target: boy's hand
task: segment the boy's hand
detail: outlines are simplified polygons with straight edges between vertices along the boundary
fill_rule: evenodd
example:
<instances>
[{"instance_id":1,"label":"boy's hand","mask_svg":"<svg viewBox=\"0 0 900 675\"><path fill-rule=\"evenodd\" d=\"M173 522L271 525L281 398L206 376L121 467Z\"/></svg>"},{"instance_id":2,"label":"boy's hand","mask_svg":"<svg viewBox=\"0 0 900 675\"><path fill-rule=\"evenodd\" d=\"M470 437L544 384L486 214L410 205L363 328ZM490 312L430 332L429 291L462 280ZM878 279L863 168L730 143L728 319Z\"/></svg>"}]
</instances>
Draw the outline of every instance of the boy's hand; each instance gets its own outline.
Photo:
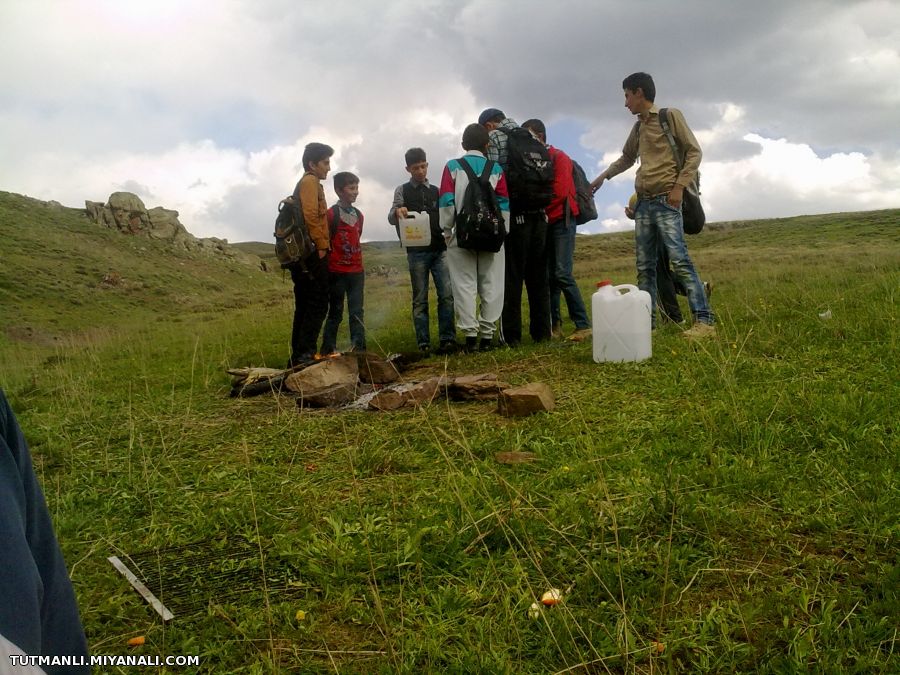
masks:
<instances>
[{"instance_id":1,"label":"boy's hand","mask_svg":"<svg viewBox=\"0 0 900 675\"><path fill-rule=\"evenodd\" d=\"M408 217L408 210L406 206L401 206L396 208L396 217L399 219L404 219Z\"/></svg>"},{"instance_id":2,"label":"boy's hand","mask_svg":"<svg viewBox=\"0 0 900 675\"><path fill-rule=\"evenodd\" d=\"M605 173L603 173L593 180L590 185L592 192L596 192L601 187L603 183L606 179Z\"/></svg>"},{"instance_id":3,"label":"boy's hand","mask_svg":"<svg viewBox=\"0 0 900 675\"><path fill-rule=\"evenodd\" d=\"M667 199L668 204L674 208L679 208L683 200L683 186L676 184L668 194Z\"/></svg>"},{"instance_id":4,"label":"boy's hand","mask_svg":"<svg viewBox=\"0 0 900 675\"><path fill-rule=\"evenodd\" d=\"M636 219L635 218L635 210L627 206L624 209L626 217L632 220Z\"/></svg>"},{"instance_id":5,"label":"boy's hand","mask_svg":"<svg viewBox=\"0 0 900 675\"><path fill-rule=\"evenodd\" d=\"M327 250L319 250L318 252L318 256L320 259L324 258L328 255L329 251Z\"/></svg>"}]
</instances>

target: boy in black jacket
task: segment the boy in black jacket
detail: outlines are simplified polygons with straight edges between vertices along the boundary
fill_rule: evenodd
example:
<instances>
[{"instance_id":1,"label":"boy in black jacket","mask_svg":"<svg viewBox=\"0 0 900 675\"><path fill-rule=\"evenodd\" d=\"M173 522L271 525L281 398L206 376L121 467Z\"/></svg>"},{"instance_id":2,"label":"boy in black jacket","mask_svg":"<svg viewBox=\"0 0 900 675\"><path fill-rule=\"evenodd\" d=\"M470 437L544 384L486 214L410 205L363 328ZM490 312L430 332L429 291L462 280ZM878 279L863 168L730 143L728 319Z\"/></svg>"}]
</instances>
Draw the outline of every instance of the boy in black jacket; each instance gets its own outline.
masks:
<instances>
[{"instance_id":1,"label":"boy in black jacket","mask_svg":"<svg viewBox=\"0 0 900 675\"><path fill-rule=\"evenodd\" d=\"M453 297L451 288L449 271L446 260L446 244L439 225L438 206L438 187L430 184L427 178L428 164L425 151L420 148L410 148L405 154L406 168L412 179L396 188L391 209L387 220L399 230L401 220L407 218L409 212L426 212L430 218L431 242L426 246L406 248L412 291L412 314L417 343L420 351L427 353L431 350L430 337L428 293L429 289L428 278L430 272L434 282L438 304L437 312L439 336L438 353L449 353L456 350Z\"/></svg>"}]
</instances>

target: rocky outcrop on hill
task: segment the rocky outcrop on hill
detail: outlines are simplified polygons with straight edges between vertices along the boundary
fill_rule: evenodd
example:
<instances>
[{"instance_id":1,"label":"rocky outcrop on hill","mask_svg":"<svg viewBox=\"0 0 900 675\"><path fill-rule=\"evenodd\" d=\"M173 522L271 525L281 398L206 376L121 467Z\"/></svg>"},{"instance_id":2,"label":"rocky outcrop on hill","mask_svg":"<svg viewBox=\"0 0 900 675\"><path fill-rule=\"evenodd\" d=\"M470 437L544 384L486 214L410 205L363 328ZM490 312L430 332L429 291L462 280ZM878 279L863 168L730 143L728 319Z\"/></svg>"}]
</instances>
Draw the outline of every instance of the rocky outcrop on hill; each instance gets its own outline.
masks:
<instances>
[{"instance_id":1,"label":"rocky outcrop on hill","mask_svg":"<svg viewBox=\"0 0 900 675\"><path fill-rule=\"evenodd\" d=\"M138 196L129 192L113 192L105 203L89 201L85 201L85 206L88 217L96 223L131 235L144 236L169 242L174 246L189 251L223 256L249 265L260 266L260 259L229 245L227 240L215 238L196 238L180 223L177 211L160 207L155 207L148 210Z\"/></svg>"}]
</instances>

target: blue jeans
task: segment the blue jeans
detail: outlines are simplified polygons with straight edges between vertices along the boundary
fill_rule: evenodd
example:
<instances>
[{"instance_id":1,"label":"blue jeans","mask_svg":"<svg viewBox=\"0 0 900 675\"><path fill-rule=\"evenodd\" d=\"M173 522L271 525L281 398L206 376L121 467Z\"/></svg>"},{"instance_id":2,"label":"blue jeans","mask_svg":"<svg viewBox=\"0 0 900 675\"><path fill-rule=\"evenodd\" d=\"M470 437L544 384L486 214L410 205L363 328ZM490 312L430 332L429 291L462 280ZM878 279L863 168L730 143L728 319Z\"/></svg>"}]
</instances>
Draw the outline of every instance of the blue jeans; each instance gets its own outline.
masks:
<instances>
[{"instance_id":1,"label":"blue jeans","mask_svg":"<svg viewBox=\"0 0 900 675\"><path fill-rule=\"evenodd\" d=\"M548 266L550 282L550 305L552 326L562 325L560 298L560 292L564 296L570 318L578 330L589 328L590 324L582 296L573 275L573 261L576 233L576 223L571 219L567 222L565 218L550 224L551 238L548 247Z\"/></svg>"},{"instance_id":2,"label":"blue jeans","mask_svg":"<svg viewBox=\"0 0 900 675\"><path fill-rule=\"evenodd\" d=\"M650 293L652 304L651 309L654 326L656 320L658 245L664 246L670 260L675 278L683 284L687 292L688 303L695 322L714 324L714 316L709 306L702 283L688 253L684 238L681 210L672 207L666 201L666 195L640 199L636 207L635 220L635 244L638 287Z\"/></svg>"},{"instance_id":3,"label":"blue jeans","mask_svg":"<svg viewBox=\"0 0 900 675\"><path fill-rule=\"evenodd\" d=\"M412 291L412 317L418 347L430 347L429 302L428 296L429 286L429 272L433 279L437 296L437 316L440 343L455 341L456 330L454 323L454 304L449 271L446 260L446 251L438 251L423 249L407 248L407 255Z\"/></svg>"},{"instance_id":4,"label":"blue jeans","mask_svg":"<svg viewBox=\"0 0 900 675\"><path fill-rule=\"evenodd\" d=\"M336 342L338 330L343 317L344 298L346 295L349 321L349 327L352 347L354 351L365 351L366 345L363 304L365 272L357 273L331 273L329 281L329 307L322 340L321 354L325 355L336 351Z\"/></svg>"}]
</instances>

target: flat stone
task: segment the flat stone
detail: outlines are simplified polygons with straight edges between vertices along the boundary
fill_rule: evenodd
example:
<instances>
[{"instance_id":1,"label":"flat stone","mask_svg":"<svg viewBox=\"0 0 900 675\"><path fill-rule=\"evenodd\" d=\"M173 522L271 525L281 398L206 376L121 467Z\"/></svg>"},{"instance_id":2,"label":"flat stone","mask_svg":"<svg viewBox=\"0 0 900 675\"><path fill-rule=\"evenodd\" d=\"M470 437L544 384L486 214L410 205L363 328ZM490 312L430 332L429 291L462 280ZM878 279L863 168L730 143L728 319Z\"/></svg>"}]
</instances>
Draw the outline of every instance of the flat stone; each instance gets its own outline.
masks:
<instances>
[{"instance_id":1,"label":"flat stone","mask_svg":"<svg viewBox=\"0 0 900 675\"><path fill-rule=\"evenodd\" d=\"M552 391L547 384L540 382L535 382L519 387L505 389L500 393L498 401L498 413L505 416L525 416L540 412L550 411L556 407Z\"/></svg>"},{"instance_id":2,"label":"flat stone","mask_svg":"<svg viewBox=\"0 0 900 675\"><path fill-rule=\"evenodd\" d=\"M401 408L407 404L408 397L406 392L400 392L393 390L387 390L377 393L369 402L369 407L374 410L385 411L395 410Z\"/></svg>"},{"instance_id":3,"label":"flat stone","mask_svg":"<svg viewBox=\"0 0 900 675\"><path fill-rule=\"evenodd\" d=\"M392 363L376 355L366 352L362 352L354 354L346 355L356 359L358 364L358 371L360 380L367 383L376 384L389 384L399 379L399 372L396 366Z\"/></svg>"},{"instance_id":4,"label":"flat stone","mask_svg":"<svg viewBox=\"0 0 900 675\"><path fill-rule=\"evenodd\" d=\"M418 383L406 392L413 401L419 404L427 404L431 403L441 390L442 384L446 382L446 378L442 377L435 377Z\"/></svg>"},{"instance_id":5,"label":"flat stone","mask_svg":"<svg viewBox=\"0 0 900 675\"><path fill-rule=\"evenodd\" d=\"M448 396L453 400L489 400L496 399L502 391L510 387L510 384L499 381L496 374L490 373L455 377L447 386Z\"/></svg>"},{"instance_id":6,"label":"flat stone","mask_svg":"<svg viewBox=\"0 0 900 675\"><path fill-rule=\"evenodd\" d=\"M494 373L482 373L480 374L459 376L452 378L452 384L457 384L461 386L465 386L472 383L484 381L498 381L498 376Z\"/></svg>"},{"instance_id":7,"label":"flat stone","mask_svg":"<svg viewBox=\"0 0 900 675\"><path fill-rule=\"evenodd\" d=\"M341 383L331 386L308 395L301 396L297 400L298 406L325 407L340 407L356 399L358 394L356 384Z\"/></svg>"},{"instance_id":8,"label":"flat stone","mask_svg":"<svg viewBox=\"0 0 900 675\"><path fill-rule=\"evenodd\" d=\"M316 393L340 384L352 385L356 383L358 376L357 362L355 358L343 356L321 361L288 376L284 383L287 388L308 398Z\"/></svg>"},{"instance_id":9,"label":"flat stone","mask_svg":"<svg viewBox=\"0 0 900 675\"><path fill-rule=\"evenodd\" d=\"M405 406L426 405L430 404L440 390L442 378L436 377L422 382L409 382L391 386L376 394L369 402L369 408L383 411L390 410L395 410Z\"/></svg>"}]
</instances>

